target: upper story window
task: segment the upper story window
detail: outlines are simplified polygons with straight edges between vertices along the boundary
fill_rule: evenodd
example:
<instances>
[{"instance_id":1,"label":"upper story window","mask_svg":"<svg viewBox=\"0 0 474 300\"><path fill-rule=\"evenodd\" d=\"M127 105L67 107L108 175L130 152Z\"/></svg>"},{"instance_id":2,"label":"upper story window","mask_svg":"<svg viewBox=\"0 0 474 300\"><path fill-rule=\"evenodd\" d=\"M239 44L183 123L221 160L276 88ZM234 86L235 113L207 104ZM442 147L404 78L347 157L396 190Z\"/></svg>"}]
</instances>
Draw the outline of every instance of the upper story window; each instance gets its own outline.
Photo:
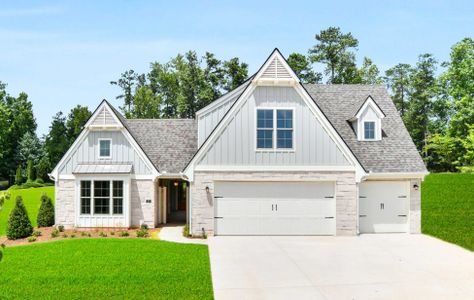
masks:
<instances>
[{"instance_id":1,"label":"upper story window","mask_svg":"<svg viewBox=\"0 0 474 300\"><path fill-rule=\"evenodd\" d=\"M107 159L111 158L111 139L99 139L99 158Z\"/></svg>"},{"instance_id":2,"label":"upper story window","mask_svg":"<svg viewBox=\"0 0 474 300\"><path fill-rule=\"evenodd\" d=\"M258 109L257 112L257 136L256 134L257 149L293 149L293 110L289 109ZM276 136L276 143L273 141Z\"/></svg>"},{"instance_id":3,"label":"upper story window","mask_svg":"<svg viewBox=\"0 0 474 300\"><path fill-rule=\"evenodd\" d=\"M374 140L375 138L375 127L376 125L374 121L365 121L364 124L364 139L367 140Z\"/></svg>"}]
</instances>

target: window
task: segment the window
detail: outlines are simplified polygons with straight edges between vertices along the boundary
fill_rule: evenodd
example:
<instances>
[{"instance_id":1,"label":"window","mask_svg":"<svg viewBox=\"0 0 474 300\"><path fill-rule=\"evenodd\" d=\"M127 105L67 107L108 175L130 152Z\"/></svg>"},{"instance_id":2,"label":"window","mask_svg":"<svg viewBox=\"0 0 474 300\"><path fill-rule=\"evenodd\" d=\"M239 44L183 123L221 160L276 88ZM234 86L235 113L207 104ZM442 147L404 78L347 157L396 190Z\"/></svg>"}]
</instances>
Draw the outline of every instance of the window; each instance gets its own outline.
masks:
<instances>
[{"instance_id":1,"label":"window","mask_svg":"<svg viewBox=\"0 0 474 300\"><path fill-rule=\"evenodd\" d=\"M123 181L113 181L113 214L122 214L123 212Z\"/></svg>"},{"instance_id":2,"label":"window","mask_svg":"<svg viewBox=\"0 0 474 300\"><path fill-rule=\"evenodd\" d=\"M269 109L258 109L257 112L257 148L264 149L273 148L273 110Z\"/></svg>"},{"instance_id":3,"label":"window","mask_svg":"<svg viewBox=\"0 0 474 300\"><path fill-rule=\"evenodd\" d=\"M110 158L111 156L111 140L109 139L99 139L99 158Z\"/></svg>"},{"instance_id":4,"label":"window","mask_svg":"<svg viewBox=\"0 0 474 300\"><path fill-rule=\"evenodd\" d=\"M364 139L368 140L372 140L375 139L375 122L371 121L368 121L364 122Z\"/></svg>"},{"instance_id":5,"label":"window","mask_svg":"<svg viewBox=\"0 0 474 300\"><path fill-rule=\"evenodd\" d=\"M80 213L83 214L90 214L91 212L91 182L89 181L81 181L80 184L80 202L81 200L80 207Z\"/></svg>"},{"instance_id":6,"label":"window","mask_svg":"<svg viewBox=\"0 0 474 300\"><path fill-rule=\"evenodd\" d=\"M110 210L110 181L94 181L94 214L109 214Z\"/></svg>"},{"instance_id":7,"label":"window","mask_svg":"<svg viewBox=\"0 0 474 300\"><path fill-rule=\"evenodd\" d=\"M293 110L289 109L258 109L257 112L257 149L293 149ZM276 143L273 142L274 135L276 138Z\"/></svg>"},{"instance_id":8,"label":"window","mask_svg":"<svg viewBox=\"0 0 474 300\"><path fill-rule=\"evenodd\" d=\"M277 148L282 149L293 149L293 110L277 110Z\"/></svg>"}]
</instances>

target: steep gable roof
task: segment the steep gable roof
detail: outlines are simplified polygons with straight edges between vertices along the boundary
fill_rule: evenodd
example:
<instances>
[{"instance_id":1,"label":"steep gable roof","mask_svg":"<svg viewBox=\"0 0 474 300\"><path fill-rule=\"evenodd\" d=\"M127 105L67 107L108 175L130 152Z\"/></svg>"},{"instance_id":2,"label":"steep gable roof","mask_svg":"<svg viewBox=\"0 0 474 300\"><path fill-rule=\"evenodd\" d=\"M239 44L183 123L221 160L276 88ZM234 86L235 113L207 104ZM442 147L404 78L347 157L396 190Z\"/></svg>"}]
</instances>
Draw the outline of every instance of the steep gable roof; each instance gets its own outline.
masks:
<instances>
[{"instance_id":1,"label":"steep gable roof","mask_svg":"<svg viewBox=\"0 0 474 300\"><path fill-rule=\"evenodd\" d=\"M197 122L193 119L125 119L126 126L130 132L135 138L157 169L164 175L168 173L176 174L183 170L187 163L192 157L197 150Z\"/></svg>"},{"instance_id":2,"label":"steep gable roof","mask_svg":"<svg viewBox=\"0 0 474 300\"><path fill-rule=\"evenodd\" d=\"M401 172L427 173L426 168L387 91L384 85L335 85L305 84L305 88L324 113L367 171L378 173ZM354 107L361 106L369 95L386 115L382 122L383 137L381 141L359 141L347 120L354 116Z\"/></svg>"}]
</instances>

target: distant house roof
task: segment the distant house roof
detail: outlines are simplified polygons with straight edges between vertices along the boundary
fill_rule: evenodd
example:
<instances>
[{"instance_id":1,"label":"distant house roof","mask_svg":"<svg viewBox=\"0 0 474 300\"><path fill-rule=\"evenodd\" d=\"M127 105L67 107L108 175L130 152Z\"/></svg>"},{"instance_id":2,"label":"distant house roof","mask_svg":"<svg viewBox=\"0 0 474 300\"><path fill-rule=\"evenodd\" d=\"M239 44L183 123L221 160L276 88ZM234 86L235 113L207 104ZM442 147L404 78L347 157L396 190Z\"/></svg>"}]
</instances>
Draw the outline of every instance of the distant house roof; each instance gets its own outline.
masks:
<instances>
[{"instance_id":1,"label":"distant house roof","mask_svg":"<svg viewBox=\"0 0 474 300\"><path fill-rule=\"evenodd\" d=\"M171 173L175 174L181 172L197 150L197 122L193 119L125 119L120 115L122 121L131 134L147 155L161 174Z\"/></svg>"},{"instance_id":2,"label":"distant house roof","mask_svg":"<svg viewBox=\"0 0 474 300\"><path fill-rule=\"evenodd\" d=\"M312 84L303 85L320 108L366 170L377 173L400 172L426 172L426 168L389 95L384 85L344 85L336 84L332 85ZM358 141L356 134L347 120L353 117L354 113L365 101L369 94L386 116L382 122L383 137L381 141Z\"/></svg>"}]
</instances>

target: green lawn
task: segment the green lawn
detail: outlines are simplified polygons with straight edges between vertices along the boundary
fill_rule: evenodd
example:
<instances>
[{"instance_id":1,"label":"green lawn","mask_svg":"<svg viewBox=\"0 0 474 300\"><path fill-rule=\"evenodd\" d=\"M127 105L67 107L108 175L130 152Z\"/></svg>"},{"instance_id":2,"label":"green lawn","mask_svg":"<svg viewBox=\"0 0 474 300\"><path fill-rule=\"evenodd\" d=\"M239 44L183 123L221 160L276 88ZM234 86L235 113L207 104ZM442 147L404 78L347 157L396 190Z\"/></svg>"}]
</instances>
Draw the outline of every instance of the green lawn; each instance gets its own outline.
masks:
<instances>
[{"instance_id":1,"label":"green lawn","mask_svg":"<svg viewBox=\"0 0 474 300\"><path fill-rule=\"evenodd\" d=\"M28 212L31 221L34 227L36 225L36 221L37 215L40 205L40 198L43 192L45 193L54 200L54 186L49 186L51 187L34 188L15 190L10 190L11 196L10 200L6 200L4 206L0 212L0 236L4 236L6 232L7 223L9 215L15 204L15 200L18 195L22 196L23 200ZM4 193L5 191L0 192L0 193Z\"/></svg>"},{"instance_id":2,"label":"green lawn","mask_svg":"<svg viewBox=\"0 0 474 300\"><path fill-rule=\"evenodd\" d=\"M422 232L426 234L431 235L474 251L474 174L430 174L425 179L422 185Z\"/></svg>"},{"instance_id":3,"label":"green lawn","mask_svg":"<svg viewBox=\"0 0 474 300\"><path fill-rule=\"evenodd\" d=\"M179 244L153 240L100 238L102 239L71 239L6 248L4 258L0 265L0 299L213 299L213 294L208 249L206 245Z\"/></svg>"}]
</instances>

